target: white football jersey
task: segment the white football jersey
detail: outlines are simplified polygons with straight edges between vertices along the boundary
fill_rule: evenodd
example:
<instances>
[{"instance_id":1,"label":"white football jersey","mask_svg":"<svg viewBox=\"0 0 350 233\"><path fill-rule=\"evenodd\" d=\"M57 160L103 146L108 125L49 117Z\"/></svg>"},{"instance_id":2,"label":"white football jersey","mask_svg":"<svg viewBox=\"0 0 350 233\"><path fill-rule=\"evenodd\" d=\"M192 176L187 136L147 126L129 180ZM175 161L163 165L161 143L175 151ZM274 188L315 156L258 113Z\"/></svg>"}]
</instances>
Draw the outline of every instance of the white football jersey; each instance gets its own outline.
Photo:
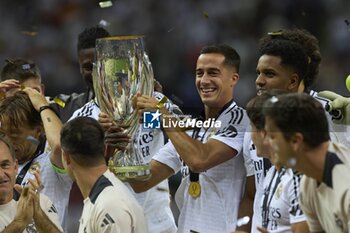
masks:
<instances>
[{"instance_id":1,"label":"white football jersey","mask_svg":"<svg viewBox=\"0 0 350 233\"><path fill-rule=\"evenodd\" d=\"M172 168L176 172L180 169L183 177L175 196L177 205L180 211L178 222L178 232L204 232L208 233L226 232L230 232L235 229L240 201L241 200L243 187L245 183L246 172L242 155L243 139L248 123L248 119L246 115L245 110L237 106L233 101L219 116L216 120L221 121L221 128L206 128L208 129L201 128L196 138L204 143L210 140L217 140L225 144L234 149L238 152L235 157L204 172L199 173L199 182L201 186L201 192L199 197L195 198L188 194L188 190L190 182L189 175L189 168L180 158L176 150L171 142L166 145L152 158ZM191 136L193 132L187 132Z\"/></svg>"},{"instance_id":2,"label":"white football jersey","mask_svg":"<svg viewBox=\"0 0 350 233\"><path fill-rule=\"evenodd\" d=\"M318 182L312 178L308 177L304 175L301 182L300 191L300 203L303 211L307 218L308 225L311 232L323 232L342 233L350 231L350 155L350 149L340 144L330 142L325 164L322 183L318 184Z\"/></svg>"},{"instance_id":3,"label":"white football jersey","mask_svg":"<svg viewBox=\"0 0 350 233\"><path fill-rule=\"evenodd\" d=\"M266 175L271 166L270 162L266 159L257 156L257 152L256 148L251 139L251 129L249 126L249 130L245 134L244 139L243 154L246 168L247 172L247 176L251 175L255 175L255 184L256 190L254 198L253 213L251 229L251 233L260 233L257 229L258 226L261 226L262 221L261 204L261 200L264 193L263 183Z\"/></svg>"},{"instance_id":4,"label":"white football jersey","mask_svg":"<svg viewBox=\"0 0 350 233\"><path fill-rule=\"evenodd\" d=\"M144 210L149 232L155 233L160 232L158 233L164 232L175 233L177 229L175 222L174 217L170 208L170 201L168 180L165 180L148 191L136 194L128 183L124 183L129 189ZM142 157L146 163L149 163L155 153L167 142L167 138L161 129L152 129L144 128L141 123L135 135L138 144L137 147L138 152ZM101 111L95 100L91 100L81 108L75 111L70 120L82 116L90 117L97 120L98 116ZM168 111L176 113L181 113L181 110L169 100L164 104ZM161 100L165 96L158 92L154 92L153 95L157 100Z\"/></svg>"},{"instance_id":5,"label":"white football jersey","mask_svg":"<svg viewBox=\"0 0 350 233\"><path fill-rule=\"evenodd\" d=\"M260 205L262 216L262 221L261 225L267 229L271 233L287 233L292 232L291 228L291 224L298 223L306 220L306 218L302 212L299 203L299 188L302 175L298 174L291 169L285 169L283 168L278 172L273 165L269 170L264 180L263 189L264 187L264 193L260 201Z\"/></svg>"},{"instance_id":6,"label":"white football jersey","mask_svg":"<svg viewBox=\"0 0 350 233\"><path fill-rule=\"evenodd\" d=\"M3 231L14 219L16 215L18 202L14 200L12 200L8 203L3 205L0 205L0 231ZM48 197L42 194L40 194L40 205L42 209L54 225L55 224L62 232L62 229L57 212L55 207ZM23 233L27 233L29 232L34 233L38 232L35 226L34 222L30 224L24 229Z\"/></svg>"}]
</instances>

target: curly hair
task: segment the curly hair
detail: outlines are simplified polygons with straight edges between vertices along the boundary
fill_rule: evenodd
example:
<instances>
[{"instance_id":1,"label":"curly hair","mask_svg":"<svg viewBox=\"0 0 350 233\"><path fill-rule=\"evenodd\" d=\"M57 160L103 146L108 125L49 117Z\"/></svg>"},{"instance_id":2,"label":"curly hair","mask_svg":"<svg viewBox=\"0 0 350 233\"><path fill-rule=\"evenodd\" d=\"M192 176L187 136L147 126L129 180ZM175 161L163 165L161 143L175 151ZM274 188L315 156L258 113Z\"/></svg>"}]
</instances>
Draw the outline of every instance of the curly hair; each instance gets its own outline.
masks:
<instances>
[{"instance_id":1,"label":"curly hair","mask_svg":"<svg viewBox=\"0 0 350 233\"><path fill-rule=\"evenodd\" d=\"M260 46L259 51L259 56L267 55L276 56L281 58L281 65L285 65L291 67L298 75L300 79L299 81L304 80L304 83L307 77L308 67L308 59L307 55L301 45L293 41L281 39L275 39L267 42Z\"/></svg>"},{"instance_id":2,"label":"curly hair","mask_svg":"<svg viewBox=\"0 0 350 233\"><path fill-rule=\"evenodd\" d=\"M310 87L314 84L318 76L319 71L319 67L322 59L319 46L319 42L317 38L305 29L300 29L294 28L296 29L288 29L270 33L262 38L260 40L260 47L264 47L266 44L270 43L271 40L280 39L293 41L301 45L308 57L308 67L307 72L304 79L305 91L309 91Z\"/></svg>"},{"instance_id":3,"label":"curly hair","mask_svg":"<svg viewBox=\"0 0 350 233\"><path fill-rule=\"evenodd\" d=\"M110 36L109 32L105 29L99 26L93 26L95 27L87 28L79 34L78 38L78 42L77 46L78 52L83 49L85 49L94 48L96 43L96 39L106 37L110 37Z\"/></svg>"}]
</instances>

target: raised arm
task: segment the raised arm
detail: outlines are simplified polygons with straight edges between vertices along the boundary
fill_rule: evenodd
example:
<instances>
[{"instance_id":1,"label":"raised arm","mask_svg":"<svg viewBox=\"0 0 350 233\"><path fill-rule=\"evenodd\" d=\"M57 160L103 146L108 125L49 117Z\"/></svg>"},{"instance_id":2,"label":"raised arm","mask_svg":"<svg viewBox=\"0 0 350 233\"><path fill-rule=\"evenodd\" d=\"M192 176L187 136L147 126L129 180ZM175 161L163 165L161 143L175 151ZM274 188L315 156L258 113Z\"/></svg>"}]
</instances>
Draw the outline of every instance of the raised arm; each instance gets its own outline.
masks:
<instances>
[{"instance_id":1,"label":"raised arm","mask_svg":"<svg viewBox=\"0 0 350 233\"><path fill-rule=\"evenodd\" d=\"M176 149L176 150L180 156L190 168L194 172L202 172L226 161L234 157L239 152L222 141L214 137L205 142L194 139L181 129L176 127L171 127L169 128L164 128L164 130ZM164 106L159 105L159 101L152 97L144 96L138 96L134 103L141 115L143 111L154 111L158 110L162 115L162 119L175 122L179 120L172 114L170 114ZM237 135L238 128L237 130L234 125L227 125L222 133L226 135ZM241 145L243 142L243 133L240 132L239 136L242 140Z\"/></svg>"},{"instance_id":2,"label":"raised arm","mask_svg":"<svg viewBox=\"0 0 350 233\"><path fill-rule=\"evenodd\" d=\"M130 182L130 184L135 192L139 193L140 192L144 192L155 186L172 175L174 174L174 170L173 170L169 167L166 165L155 160L151 160L150 165L150 170L152 175L150 179L145 181L138 181Z\"/></svg>"},{"instance_id":3,"label":"raised arm","mask_svg":"<svg viewBox=\"0 0 350 233\"><path fill-rule=\"evenodd\" d=\"M44 129L48 143L52 150L50 155L51 163L59 168L63 168L61 157L60 135L60 131L62 127L62 123L61 121L52 109L50 109L49 105L45 97L35 90L27 87L23 91L27 93L34 107L40 114L43 124Z\"/></svg>"}]
</instances>

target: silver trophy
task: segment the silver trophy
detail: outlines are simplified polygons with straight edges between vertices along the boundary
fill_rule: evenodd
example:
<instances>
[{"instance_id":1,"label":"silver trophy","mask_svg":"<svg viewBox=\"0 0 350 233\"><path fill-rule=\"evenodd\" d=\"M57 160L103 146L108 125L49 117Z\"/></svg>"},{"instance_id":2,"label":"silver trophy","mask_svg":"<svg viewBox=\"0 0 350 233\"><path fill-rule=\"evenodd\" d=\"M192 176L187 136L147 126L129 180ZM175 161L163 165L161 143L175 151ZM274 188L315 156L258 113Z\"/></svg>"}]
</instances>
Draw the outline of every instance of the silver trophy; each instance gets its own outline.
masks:
<instances>
[{"instance_id":1,"label":"silver trophy","mask_svg":"<svg viewBox=\"0 0 350 233\"><path fill-rule=\"evenodd\" d=\"M109 169L120 179L124 181L137 180L147 180L150 176L149 164L145 163L142 157L138 152L137 148L137 141L135 134L139 126L139 116L132 106L132 97L138 93L145 95L152 95L154 82L151 64L145 52L143 38L142 36L124 36L122 37L111 37L98 39L96 42L96 62L93 69L93 85L98 104L101 110L109 115L118 124L125 128L125 133L132 136L132 142L128 144L126 150L122 151L116 150L109 161Z\"/></svg>"}]
</instances>

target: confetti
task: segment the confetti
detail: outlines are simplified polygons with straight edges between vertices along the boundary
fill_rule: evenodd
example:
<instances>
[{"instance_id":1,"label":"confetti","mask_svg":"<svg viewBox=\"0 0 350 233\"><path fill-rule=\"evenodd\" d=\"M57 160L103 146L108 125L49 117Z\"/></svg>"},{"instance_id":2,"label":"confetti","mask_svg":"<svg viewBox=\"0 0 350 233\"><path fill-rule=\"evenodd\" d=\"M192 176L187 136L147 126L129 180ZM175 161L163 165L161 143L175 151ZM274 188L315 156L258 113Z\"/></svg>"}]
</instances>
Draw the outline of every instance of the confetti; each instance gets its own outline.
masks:
<instances>
[{"instance_id":1,"label":"confetti","mask_svg":"<svg viewBox=\"0 0 350 233\"><path fill-rule=\"evenodd\" d=\"M207 11L203 11L203 15L206 19L207 17L208 19L209 15Z\"/></svg>"},{"instance_id":2,"label":"confetti","mask_svg":"<svg viewBox=\"0 0 350 233\"><path fill-rule=\"evenodd\" d=\"M267 34L270 36L278 36L282 35L282 31L278 31L276 32L268 32Z\"/></svg>"},{"instance_id":3,"label":"confetti","mask_svg":"<svg viewBox=\"0 0 350 233\"><path fill-rule=\"evenodd\" d=\"M99 25L103 27L106 27L110 25L110 23L105 20L101 19L103 20L100 20Z\"/></svg>"},{"instance_id":4,"label":"confetti","mask_svg":"<svg viewBox=\"0 0 350 233\"><path fill-rule=\"evenodd\" d=\"M107 8L112 6L113 5L112 1L101 1L100 3L99 1L99 6L102 8Z\"/></svg>"},{"instance_id":5,"label":"confetti","mask_svg":"<svg viewBox=\"0 0 350 233\"><path fill-rule=\"evenodd\" d=\"M22 31L22 34L29 36L32 36L33 37L38 35L38 32L36 31Z\"/></svg>"}]
</instances>

